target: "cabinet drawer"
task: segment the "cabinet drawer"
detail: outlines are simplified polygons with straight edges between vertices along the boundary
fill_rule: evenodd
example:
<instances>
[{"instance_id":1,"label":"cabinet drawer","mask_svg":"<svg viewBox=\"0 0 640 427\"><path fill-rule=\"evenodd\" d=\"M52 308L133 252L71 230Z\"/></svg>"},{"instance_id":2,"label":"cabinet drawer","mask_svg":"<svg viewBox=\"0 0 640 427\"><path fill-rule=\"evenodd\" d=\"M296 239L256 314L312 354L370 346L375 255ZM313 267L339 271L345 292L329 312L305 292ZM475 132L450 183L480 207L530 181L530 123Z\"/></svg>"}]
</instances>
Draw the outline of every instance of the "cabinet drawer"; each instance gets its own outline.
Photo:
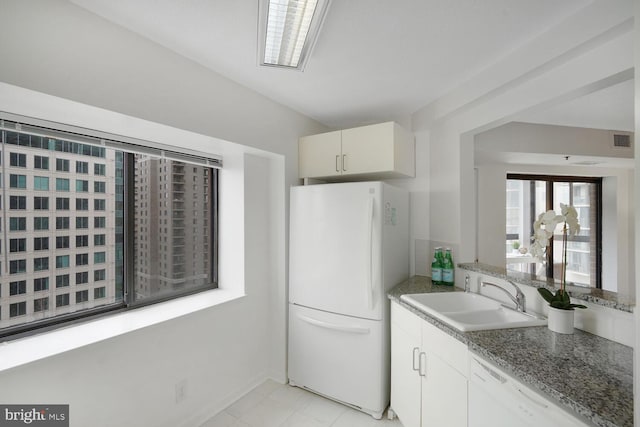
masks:
<instances>
[{"instance_id":1,"label":"cabinet drawer","mask_svg":"<svg viewBox=\"0 0 640 427\"><path fill-rule=\"evenodd\" d=\"M461 342L427 322L422 320L422 348L428 352L433 354L439 357L463 375L464 377L468 377L468 347Z\"/></svg>"},{"instance_id":2,"label":"cabinet drawer","mask_svg":"<svg viewBox=\"0 0 640 427\"><path fill-rule=\"evenodd\" d=\"M395 325L411 335L411 336L420 337L421 333L421 325L423 320L396 302L394 300L391 305L391 322Z\"/></svg>"}]
</instances>

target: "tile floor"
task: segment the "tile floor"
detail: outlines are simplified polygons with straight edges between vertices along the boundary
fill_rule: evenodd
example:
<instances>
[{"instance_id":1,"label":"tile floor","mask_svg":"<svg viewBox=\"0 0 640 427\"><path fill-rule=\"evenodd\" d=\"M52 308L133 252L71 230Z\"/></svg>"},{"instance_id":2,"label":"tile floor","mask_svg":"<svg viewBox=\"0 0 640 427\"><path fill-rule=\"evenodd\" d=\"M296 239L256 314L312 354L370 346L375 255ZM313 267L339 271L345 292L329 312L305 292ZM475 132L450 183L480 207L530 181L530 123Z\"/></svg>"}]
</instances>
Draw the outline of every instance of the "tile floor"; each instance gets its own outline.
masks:
<instances>
[{"instance_id":1,"label":"tile floor","mask_svg":"<svg viewBox=\"0 0 640 427\"><path fill-rule=\"evenodd\" d=\"M352 427L403 427L397 418L392 421L386 419L386 413L382 420L375 420L371 416L299 388L281 384L268 380L244 396L217 415L204 423L201 427Z\"/></svg>"}]
</instances>

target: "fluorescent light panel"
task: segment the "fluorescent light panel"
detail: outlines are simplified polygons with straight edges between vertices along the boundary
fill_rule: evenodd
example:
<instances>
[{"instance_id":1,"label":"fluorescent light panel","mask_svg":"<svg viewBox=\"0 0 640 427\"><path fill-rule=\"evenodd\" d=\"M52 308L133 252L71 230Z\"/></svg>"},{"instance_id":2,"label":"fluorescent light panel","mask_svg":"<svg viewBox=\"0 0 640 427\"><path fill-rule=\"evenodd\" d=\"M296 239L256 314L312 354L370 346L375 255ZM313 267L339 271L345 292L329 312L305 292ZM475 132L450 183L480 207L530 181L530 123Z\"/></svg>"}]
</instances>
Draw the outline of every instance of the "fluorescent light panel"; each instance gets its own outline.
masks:
<instances>
[{"instance_id":1,"label":"fluorescent light panel","mask_svg":"<svg viewBox=\"0 0 640 427\"><path fill-rule=\"evenodd\" d=\"M326 11L329 0L263 0L261 4L259 29L260 33L260 65L279 66L302 70L317 36Z\"/></svg>"}]
</instances>

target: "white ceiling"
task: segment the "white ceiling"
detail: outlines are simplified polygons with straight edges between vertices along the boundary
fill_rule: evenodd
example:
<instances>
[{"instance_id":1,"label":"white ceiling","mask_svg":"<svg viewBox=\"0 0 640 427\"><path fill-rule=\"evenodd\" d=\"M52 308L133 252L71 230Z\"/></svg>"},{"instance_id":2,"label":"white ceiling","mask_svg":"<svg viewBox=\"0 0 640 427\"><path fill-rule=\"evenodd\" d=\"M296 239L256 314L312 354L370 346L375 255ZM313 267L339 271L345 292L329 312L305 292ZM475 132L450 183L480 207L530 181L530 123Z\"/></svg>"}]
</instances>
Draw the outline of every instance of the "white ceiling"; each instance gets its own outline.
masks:
<instances>
[{"instance_id":1,"label":"white ceiling","mask_svg":"<svg viewBox=\"0 0 640 427\"><path fill-rule=\"evenodd\" d=\"M158 43L276 101L334 128L352 126L406 116L437 99L488 66L588 4L590 0L333 0L313 53L304 72L258 67L256 54L258 0L69 0L74 3ZM523 121L563 124L563 120L580 124L586 116L580 111L585 108L604 125L607 112L617 120L627 121L630 113L633 123L633 92L620 85L608 94L593 95L547 112L519 118ZM628 113L616 115L614 110L627 109Z\"/></svg>"},{"instance_id":2,"label":"white ceiling","mask_svg":"<svg viewBox=\"0 0 640 427\"><path fill-rule=\"evenodd\" d=\"M626 81L540 112L526 114L516 118L517 121L601 129L619 130L633 132L634 128L634 79Z\"/></svg>"},{"instance_id":3,"label":"white ceiling","mask_svg":"<svg viewBox=\"0 0 640 427\"><path fill-rule=\"evenodd\" d=\"M474 155L475 165L507 164L512 165L530 165L553 166L579 166L591 168L599 168L634 169L634 159L630 158L595 156L572 155L567 157L559 154L539 153L514 152L496 151L485 151L477 150Z\"/></svg>"}]
</instances>

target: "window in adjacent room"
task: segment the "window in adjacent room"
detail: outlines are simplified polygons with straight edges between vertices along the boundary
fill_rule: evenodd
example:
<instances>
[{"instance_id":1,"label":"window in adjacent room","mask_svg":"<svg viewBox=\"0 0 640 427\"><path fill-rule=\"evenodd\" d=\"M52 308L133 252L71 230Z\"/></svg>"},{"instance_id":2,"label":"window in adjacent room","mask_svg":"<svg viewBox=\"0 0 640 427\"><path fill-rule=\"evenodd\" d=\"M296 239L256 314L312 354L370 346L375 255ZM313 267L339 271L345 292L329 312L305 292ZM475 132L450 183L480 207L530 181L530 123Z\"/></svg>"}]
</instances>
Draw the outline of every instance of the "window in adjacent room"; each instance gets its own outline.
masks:
<instances>
[{"instance_id":1,"label":"window in adjacent room","mask_svg":"<svg viewBox=\"0 0 640 427\"><path fill-rule=\"evenodd\" d=\"M514 249L514 241L528 249L533 231L533 224L539 214L552 209L560 214L560 203L574 206L578 213L581 230L579 234L568 239L567 266L567 281L580 285L601 288L601 260L602 188L602 179L590 177L552 176L508 174L506 186L506 249L508 269L518 269L524 256L518 254ZM528 272L552 278L560 278L561 248L562 240L561 227L557 226L553 241L548 251L546 265L532 263L524 263L531 266Z\"/></svg>"}]
</instances>

